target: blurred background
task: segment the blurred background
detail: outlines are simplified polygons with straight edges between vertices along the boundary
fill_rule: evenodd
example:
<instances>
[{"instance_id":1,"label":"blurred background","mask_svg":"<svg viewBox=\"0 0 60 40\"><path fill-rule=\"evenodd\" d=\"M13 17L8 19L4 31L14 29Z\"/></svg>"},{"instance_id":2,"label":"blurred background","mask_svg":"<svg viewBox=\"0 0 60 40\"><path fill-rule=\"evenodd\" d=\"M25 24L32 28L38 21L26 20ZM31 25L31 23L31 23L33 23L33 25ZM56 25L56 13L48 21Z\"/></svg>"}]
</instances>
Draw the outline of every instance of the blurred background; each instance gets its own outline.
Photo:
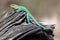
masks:
<instances>
[{"instance_id":1,"label":"blurred background","mask_svg":"<svg viewBox=\"0 0 60 40\"><path fill-rule=\"evenodd\" d=\"M39 20L42 20L46 22L46 24L56 24L55 31L54 29L55 38L54 36L55 40L60 40L60 0L0 0L0 14L5 10L9 10L10 6L9 8L9 4L13 4L11 3L17 4L23 6L25 6L28 10L29 8L29 10L33 16Z\"/></svg>"}]
</instances>

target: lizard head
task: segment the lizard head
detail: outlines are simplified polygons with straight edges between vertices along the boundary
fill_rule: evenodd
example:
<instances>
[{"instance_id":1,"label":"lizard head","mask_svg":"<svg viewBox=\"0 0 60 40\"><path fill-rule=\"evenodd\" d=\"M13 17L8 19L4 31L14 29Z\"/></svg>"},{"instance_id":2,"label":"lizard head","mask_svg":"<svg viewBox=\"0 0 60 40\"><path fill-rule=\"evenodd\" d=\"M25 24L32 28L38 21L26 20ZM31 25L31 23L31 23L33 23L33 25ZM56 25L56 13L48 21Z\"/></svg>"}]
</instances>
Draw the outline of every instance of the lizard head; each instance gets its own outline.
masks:
<instances>
[{"instance_id":1,"label":"lizard head","mask_svg":"<svg viewBox=\"0 0 60 40\"><path fill-rule=\"evenodd\" d=\"M18 9L19 7L19 5L14 4L10 4L9 6L14 9Z\"/></svg>"}]
</instances>

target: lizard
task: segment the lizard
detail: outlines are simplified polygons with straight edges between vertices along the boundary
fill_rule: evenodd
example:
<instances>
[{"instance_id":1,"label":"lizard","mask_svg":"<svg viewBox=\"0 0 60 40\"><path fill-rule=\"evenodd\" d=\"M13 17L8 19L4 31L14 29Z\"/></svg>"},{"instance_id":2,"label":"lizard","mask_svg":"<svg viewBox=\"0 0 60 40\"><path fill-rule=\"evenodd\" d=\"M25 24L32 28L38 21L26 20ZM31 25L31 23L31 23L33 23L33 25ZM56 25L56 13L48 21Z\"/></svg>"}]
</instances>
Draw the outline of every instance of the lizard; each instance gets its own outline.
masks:
<instances>
[{"instance_id":1,"label":"lizard","mask_svg":"<svg viewBox=\"0 0 60 40\"><path fill-rule=\"evenodd\" d=\"M32 24L30 22L30 17L34 22L35 24L41 28L45 29L49 29L48 28L43 26L38 22L37 21L32 15L29 11L25 6L22 6L14 4L10 4L9 6L15 10L17 11L15 12L25 11L26 13L27 18L28 22L28 24Z\"/></svg>"}]
</instances>

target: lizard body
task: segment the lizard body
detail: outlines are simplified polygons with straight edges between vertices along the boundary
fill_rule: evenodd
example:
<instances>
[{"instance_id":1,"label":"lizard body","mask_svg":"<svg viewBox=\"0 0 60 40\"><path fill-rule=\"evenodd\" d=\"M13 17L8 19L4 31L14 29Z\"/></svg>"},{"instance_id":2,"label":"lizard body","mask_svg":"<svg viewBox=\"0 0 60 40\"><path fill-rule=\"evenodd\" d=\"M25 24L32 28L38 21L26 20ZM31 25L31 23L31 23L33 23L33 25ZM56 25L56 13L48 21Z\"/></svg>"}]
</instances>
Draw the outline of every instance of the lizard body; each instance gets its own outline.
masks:
<instances>
[{"instance_id":1,"label":"lizard body","mask_svg":"<svg viewBox=\"0 0 60 40\"><path fill-rule=\"evenodd\" d=\"M17 5L15 4L11 4L10 7L11 7L17 11L17 12L24 11L26 12L27 20L28 20L28 24L30 24L30 18L32 18L32 19L36 25L44 29L48 29L47 28L43 26L38 22L36 20L31 14L26 7Z\"/></svg>"}]
</instances>

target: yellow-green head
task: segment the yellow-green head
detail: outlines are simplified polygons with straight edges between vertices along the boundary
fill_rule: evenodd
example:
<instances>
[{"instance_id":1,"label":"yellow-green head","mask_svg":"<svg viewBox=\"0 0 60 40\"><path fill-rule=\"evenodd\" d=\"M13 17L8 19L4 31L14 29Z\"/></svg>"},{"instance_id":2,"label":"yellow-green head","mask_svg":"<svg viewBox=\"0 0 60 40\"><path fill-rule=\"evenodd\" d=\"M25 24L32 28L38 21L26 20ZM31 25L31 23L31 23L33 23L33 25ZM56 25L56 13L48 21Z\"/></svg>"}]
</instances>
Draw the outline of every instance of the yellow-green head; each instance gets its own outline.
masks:
<instances>
[{"instance_id":1,"label":"yellow-green head","mask_svg":"<svg viewBox=\"0 0 60 40\"><path fill-rule=\"evenodd\" d=\"M14 4L13 4L8 5L12 8L17 9L21 6Z\"/></svg>"}]
</instances>

